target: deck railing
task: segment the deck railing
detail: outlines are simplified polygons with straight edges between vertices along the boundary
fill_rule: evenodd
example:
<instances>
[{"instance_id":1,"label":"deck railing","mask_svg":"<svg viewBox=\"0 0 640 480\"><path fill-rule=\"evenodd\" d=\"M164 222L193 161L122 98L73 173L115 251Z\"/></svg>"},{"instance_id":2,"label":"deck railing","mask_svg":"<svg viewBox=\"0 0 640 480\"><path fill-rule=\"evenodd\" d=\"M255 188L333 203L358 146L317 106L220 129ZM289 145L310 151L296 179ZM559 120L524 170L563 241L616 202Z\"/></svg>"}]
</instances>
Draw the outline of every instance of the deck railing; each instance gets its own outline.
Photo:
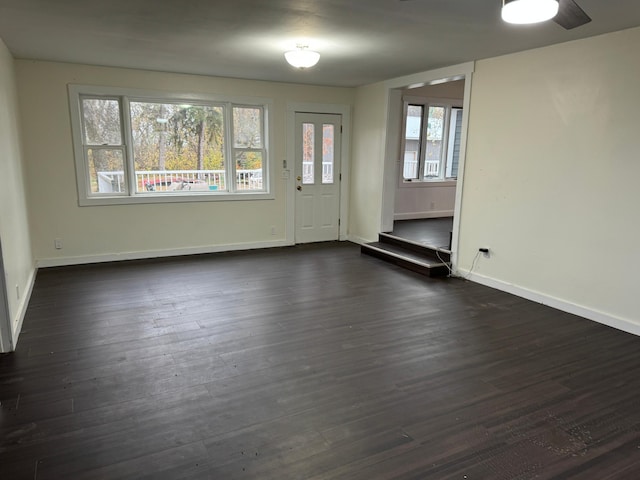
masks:
<instances>
[{"instance_id":1,"label":"deck railing","mask_svg":"<svg viewBox=\"0 0 640 480\"><path fill-rule=\"evenodd\" d=\"M404 159L403 178L408 179L413 179L420 178L418 170L418 163L417 159ZM440 163L439 161L427 160L425 163L425 178L435 178L439 177L439 167Z\"/></svg>"},{"instance_id":2,"label":"deck railing","mask_svg":"<svg viewBox=\"0 0 640 480\"><path fill-rule=\"evenodd\" d=\"M302 166L303 170L303 184L314 184L314 162L303 162ZM322 162L322 183L325 184L333 183L334 180L333 175L333 162Z\"/></svg>"},{"instance_id":3,"label":"deck railing","mask_svg":"<svg viewBox=\"0 0 640 480\"><path fill-rule=\"evenodd\" d=\"M226 179L224 170L169 170L159 171L135 171L136 192L148 192L195 191L226 191ZM98 180L97 185L99 193L116 193L125 191L124 171L112 171L110 172L97 172ZM262 169L238 169L236 173L236 190L263 190Z\"/></svg>"}]
</instances>

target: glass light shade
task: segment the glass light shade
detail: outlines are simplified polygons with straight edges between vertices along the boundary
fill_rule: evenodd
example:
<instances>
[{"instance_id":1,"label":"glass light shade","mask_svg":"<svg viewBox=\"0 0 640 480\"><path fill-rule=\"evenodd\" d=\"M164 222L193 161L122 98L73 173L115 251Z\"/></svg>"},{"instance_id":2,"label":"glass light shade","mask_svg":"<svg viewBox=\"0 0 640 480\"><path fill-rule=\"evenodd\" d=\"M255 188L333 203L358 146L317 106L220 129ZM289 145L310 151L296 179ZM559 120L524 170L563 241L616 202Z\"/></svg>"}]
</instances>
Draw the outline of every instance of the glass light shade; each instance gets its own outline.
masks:
<instances>
[{"instance_id":1,"label":"glass light shade","mask_svg":"<svg viewBox=\"0 0 640 480\"><path fill-rule=\"evenodd\" d=\"M306 47L299 47L295 50L289 51L284 54L286 61L291 65L296 68L303 69L312 67L317 64L320 58L320 53L306 49Z\"/></svg>"},{"instance_id":2,"label":"glass light shade","mask_svg":"<svg viewBox=\"0 0 640 480\"><path fill-rule=\"evenodd\" d=\"M558 0L503 0L503 5L501 15L503 20L508 23L519 24L529 24L541 22L551 19L558 13L559 5Z\"/></svg>"}]
</instances>

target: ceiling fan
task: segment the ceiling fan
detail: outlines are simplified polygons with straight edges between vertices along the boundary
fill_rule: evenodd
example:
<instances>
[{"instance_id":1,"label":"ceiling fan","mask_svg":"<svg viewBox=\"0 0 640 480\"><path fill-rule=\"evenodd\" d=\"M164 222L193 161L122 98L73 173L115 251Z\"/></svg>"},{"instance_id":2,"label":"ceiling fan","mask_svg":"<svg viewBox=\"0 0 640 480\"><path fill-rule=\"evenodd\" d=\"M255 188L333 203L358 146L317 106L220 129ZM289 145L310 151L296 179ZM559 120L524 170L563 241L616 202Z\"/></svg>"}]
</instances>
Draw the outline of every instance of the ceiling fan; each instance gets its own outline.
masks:
<instances>
[{"instance_id":1,"label":"ceiling fan","mask_svg":"<svg viewBox=\"0 0 640 480\"><path fill-rule=\"evenodd\" d=\"M592 20L586 12L573 0L558 0L558 10L556 15L552 18L554 22L568 30L578 27L590 22ZM536 0L503 0L503 9L505 5L516 1L531 4ZM534 23L532 22L520 22L523 23ZM399 0L402 1L412 1L410 0Z\"/></svg>"},{"instance_id":2,"label":"ceiling fan","mask_svg":"<svg viewBox=\"0 0 640 480\"><path fill-rule=\"evenodd\" d=\"M567 30L575 28L588 23L592 20L586 12L573 0L559 0L559 9L557 15L553 17L553 21Z\"/></svg>"}]
</instances>

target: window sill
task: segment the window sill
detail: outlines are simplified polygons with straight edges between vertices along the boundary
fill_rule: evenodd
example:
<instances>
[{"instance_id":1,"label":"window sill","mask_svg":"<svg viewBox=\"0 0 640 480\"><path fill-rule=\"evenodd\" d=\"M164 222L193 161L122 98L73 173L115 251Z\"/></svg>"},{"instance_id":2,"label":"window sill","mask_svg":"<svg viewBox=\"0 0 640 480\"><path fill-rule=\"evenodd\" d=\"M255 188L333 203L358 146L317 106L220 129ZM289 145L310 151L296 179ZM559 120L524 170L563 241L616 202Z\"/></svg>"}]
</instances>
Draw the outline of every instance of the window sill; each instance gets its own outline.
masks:
<instances>
[{"instance_id":1,"label":"window sill","mask_svg":"<svg viewBox=\"0 0 640 480\"><path fill-rule=\"evenodd\" d=\"M399 186L401 188L422 188L445 187L454 187L458 184L456 180L414 180L410 181L402 180Z\"/></svg>"},{"instance_id":2,"label":"window sill","mask_svg":"<svg viewBox=\"0 0 640 480\"><path fill-rule=\"evenodd\" d=\"M238 201L271 200L275 198L274 194L266 192L221 193L204 193L182 194L138 194L134 196L110 196L79 198L79 206L94 206L117 205L169 203L211 202Z\"/></svg>"}]
</instances>

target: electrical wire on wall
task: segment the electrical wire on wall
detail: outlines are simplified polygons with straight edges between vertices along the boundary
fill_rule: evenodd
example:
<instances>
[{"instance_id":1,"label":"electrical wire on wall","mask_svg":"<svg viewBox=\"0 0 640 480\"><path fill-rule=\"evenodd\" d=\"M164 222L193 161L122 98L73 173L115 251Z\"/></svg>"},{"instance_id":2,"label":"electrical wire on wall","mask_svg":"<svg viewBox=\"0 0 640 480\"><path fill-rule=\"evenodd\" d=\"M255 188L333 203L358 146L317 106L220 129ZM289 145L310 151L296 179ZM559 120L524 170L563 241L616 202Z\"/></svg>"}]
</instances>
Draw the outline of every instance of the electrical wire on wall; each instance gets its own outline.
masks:
<instances>
[{"instance_id":1,"label":"electrical wire on wall","mask_svg":"<svg viewBox=\"0 0 640 480\"><path fill-rule=\"evenodd\" d=\"M480 254L483 252L479 251L478 251L473 259L471 267L468 273L463 277L461 277L465 280L468 280L470 277L476 265L478 258L479 260Z\"/></svg>"},{"instance_id":2,"label":"electrical wire on wall","mask_svg":"<svg viewBox=\"0 0 640 480\"><path fill-rule=\"evenodd\" d=\"M483 253L480 249L476 254L474 258L470 269L466 275L461 277L465 280L468 280L476 266L476 265L481 253ZM440 256L440 252L436 250L435 252L437 257L447 268L449 272L448 277L454 276L453 271L450 265L450 262L443 260Z\"/></svg>"}]
</instances>

